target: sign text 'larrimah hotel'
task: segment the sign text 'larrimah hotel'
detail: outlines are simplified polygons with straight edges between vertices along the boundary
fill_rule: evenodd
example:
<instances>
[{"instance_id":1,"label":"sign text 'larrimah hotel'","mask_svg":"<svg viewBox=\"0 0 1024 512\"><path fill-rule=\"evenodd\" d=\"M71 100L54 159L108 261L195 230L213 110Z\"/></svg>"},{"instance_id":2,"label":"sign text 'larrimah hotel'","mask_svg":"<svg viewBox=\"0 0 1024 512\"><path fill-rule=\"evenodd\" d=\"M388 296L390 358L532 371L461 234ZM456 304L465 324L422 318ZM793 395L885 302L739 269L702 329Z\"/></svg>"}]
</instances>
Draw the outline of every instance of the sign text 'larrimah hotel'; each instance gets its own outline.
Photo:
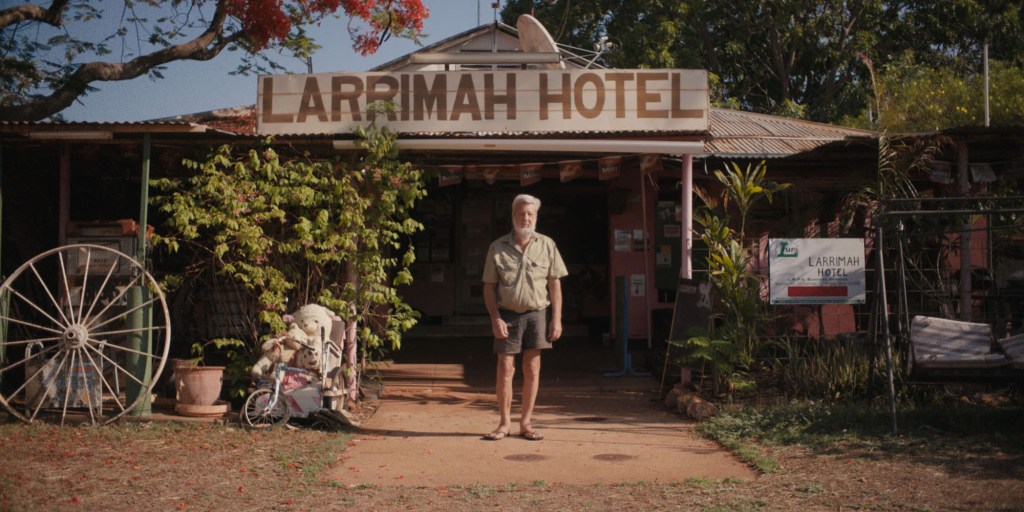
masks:
<instances>
[{"instance_id":1,"label":"sign text 'larrimah hotel'","mask_svg":"<svg viewBox=\"0 0 1024 512\"><path fill-rule=\"evenodd\" d=\"M705 131L708 125L708 87L706 70L582 70L546 70L354 73L260 76L257 102L259 133L266 134L350 133L355 127L367 125L372 119L367 107L378 102L390 102L396 106L394 113L380 114L376 122L399 132L548 132L571 131Z\"/></svg>"}]
</instances>

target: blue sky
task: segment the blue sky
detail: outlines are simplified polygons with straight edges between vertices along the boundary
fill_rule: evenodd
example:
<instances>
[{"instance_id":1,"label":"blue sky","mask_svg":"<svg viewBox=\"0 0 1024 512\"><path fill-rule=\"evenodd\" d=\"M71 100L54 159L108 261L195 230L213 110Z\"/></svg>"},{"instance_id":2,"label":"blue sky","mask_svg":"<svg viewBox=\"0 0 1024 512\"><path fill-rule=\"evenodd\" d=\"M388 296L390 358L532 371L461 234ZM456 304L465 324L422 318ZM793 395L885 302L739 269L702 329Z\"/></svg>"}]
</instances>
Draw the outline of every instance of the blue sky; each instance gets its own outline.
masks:
<instances>
[{"instance_id":1,"label":"blue sky","mask_svg":"<svg viewBox=\"0 0 1024 512\"><path fill-rule=\"evenodd\" d=\"M206 111L215 109L255 103L257 88L256 76L233 76L228 73L236 68L238 59L234 53L224 52L210 62L177 62L169 64L163 72L165 78L156 80L142 77L129 81L96 83L100 90L90 93L62 113L68 121L138 121ZM362 71L417 49L412 42L398 38L388 40L375 55L363 57L352 50L344 20L335 20L333 24L326 24L311 32L322 47L313 58L313 72ZM428 45L474 27L492 22L495 16L490 0L423 0L424 5L431 11L425 23L422 44ZM277 61L293 72L306 73L306 63L282 58Z\"/></svg>"}]
</instances>

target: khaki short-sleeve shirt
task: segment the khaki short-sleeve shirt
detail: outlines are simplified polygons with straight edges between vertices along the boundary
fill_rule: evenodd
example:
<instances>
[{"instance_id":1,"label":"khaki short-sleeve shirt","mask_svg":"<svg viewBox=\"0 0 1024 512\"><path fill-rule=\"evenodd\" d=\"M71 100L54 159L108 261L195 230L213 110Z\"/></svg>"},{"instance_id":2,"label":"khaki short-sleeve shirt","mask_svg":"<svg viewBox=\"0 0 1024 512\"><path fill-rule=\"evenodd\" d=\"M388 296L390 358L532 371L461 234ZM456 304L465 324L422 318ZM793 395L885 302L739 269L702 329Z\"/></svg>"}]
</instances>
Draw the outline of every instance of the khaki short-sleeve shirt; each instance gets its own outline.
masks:
<instances>
[{"instance_id":1,"label":"khaki short-sleeve shirt","mask_svg":"<svg viewBox=\"0 0 1024 512\"><path fill-rule=\"evenodd\" d=\"M547 285L549 278L560 278L566 276L568 272L554 241L550 237L535 233L523 252L518 249L513 233L509 233L493 242L489 247L484 266L482 282L496 284L498 307L519 313L547 308L550 304Z\"/></svg>"}]
</instances>

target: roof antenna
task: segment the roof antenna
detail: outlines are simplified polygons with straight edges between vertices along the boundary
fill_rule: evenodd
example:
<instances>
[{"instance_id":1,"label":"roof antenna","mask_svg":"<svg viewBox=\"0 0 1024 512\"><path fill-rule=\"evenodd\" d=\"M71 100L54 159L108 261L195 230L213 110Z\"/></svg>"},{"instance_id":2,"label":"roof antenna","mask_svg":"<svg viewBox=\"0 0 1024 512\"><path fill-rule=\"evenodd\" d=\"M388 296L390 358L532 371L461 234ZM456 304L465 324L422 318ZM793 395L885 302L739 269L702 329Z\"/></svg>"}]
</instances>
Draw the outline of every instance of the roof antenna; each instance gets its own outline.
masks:
<instances>
[{"instance_id":1,"label":"roof antenna","mask_svg":"<svg viewBox=\"0 0 1024 512\"><path fill-rule=\"evenodd\" d=\"M493 11L494 20L492 26L492 42L491 52L496 54L498 50L497 45L497 32L498 28L497 21L497 13L500 6L500 0L492 2L491 6ZM497 64L492 64L490 69L497 69Z\"/></svg>"}]
</instances>

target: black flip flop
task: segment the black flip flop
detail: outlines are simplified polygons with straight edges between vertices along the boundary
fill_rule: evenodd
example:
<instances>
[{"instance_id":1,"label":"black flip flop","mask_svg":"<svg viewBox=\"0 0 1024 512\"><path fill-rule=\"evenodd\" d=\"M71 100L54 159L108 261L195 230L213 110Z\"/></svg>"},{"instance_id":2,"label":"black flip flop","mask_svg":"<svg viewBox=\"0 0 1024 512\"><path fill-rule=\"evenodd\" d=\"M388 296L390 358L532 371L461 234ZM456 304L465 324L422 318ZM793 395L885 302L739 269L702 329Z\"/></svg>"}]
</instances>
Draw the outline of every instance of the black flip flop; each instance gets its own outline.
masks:
<instances>
[{"instance_id":1,"label":"black flip flop","mask_svg":"<svg viewBox=\"0 0 1024 512\"><path fill-rule=\"evenodd\" d=\"M527 430L529 431L524 431L520 433L520 437L527 440L534 441L539 441L544 439L544 436L538 432L533 430Z\"/></svg>"},{"instance_id":2,"label":"black flip flop","mask_svg":"<svg viewBox=\"0 0 1024 512\"><path fill-rule=\"evenodd\" d=\"M483 440L494 441L498 441L503 439L509 435L509 433L504 431L496 430L483 436Z\"/></svg>"}]
</instances>

